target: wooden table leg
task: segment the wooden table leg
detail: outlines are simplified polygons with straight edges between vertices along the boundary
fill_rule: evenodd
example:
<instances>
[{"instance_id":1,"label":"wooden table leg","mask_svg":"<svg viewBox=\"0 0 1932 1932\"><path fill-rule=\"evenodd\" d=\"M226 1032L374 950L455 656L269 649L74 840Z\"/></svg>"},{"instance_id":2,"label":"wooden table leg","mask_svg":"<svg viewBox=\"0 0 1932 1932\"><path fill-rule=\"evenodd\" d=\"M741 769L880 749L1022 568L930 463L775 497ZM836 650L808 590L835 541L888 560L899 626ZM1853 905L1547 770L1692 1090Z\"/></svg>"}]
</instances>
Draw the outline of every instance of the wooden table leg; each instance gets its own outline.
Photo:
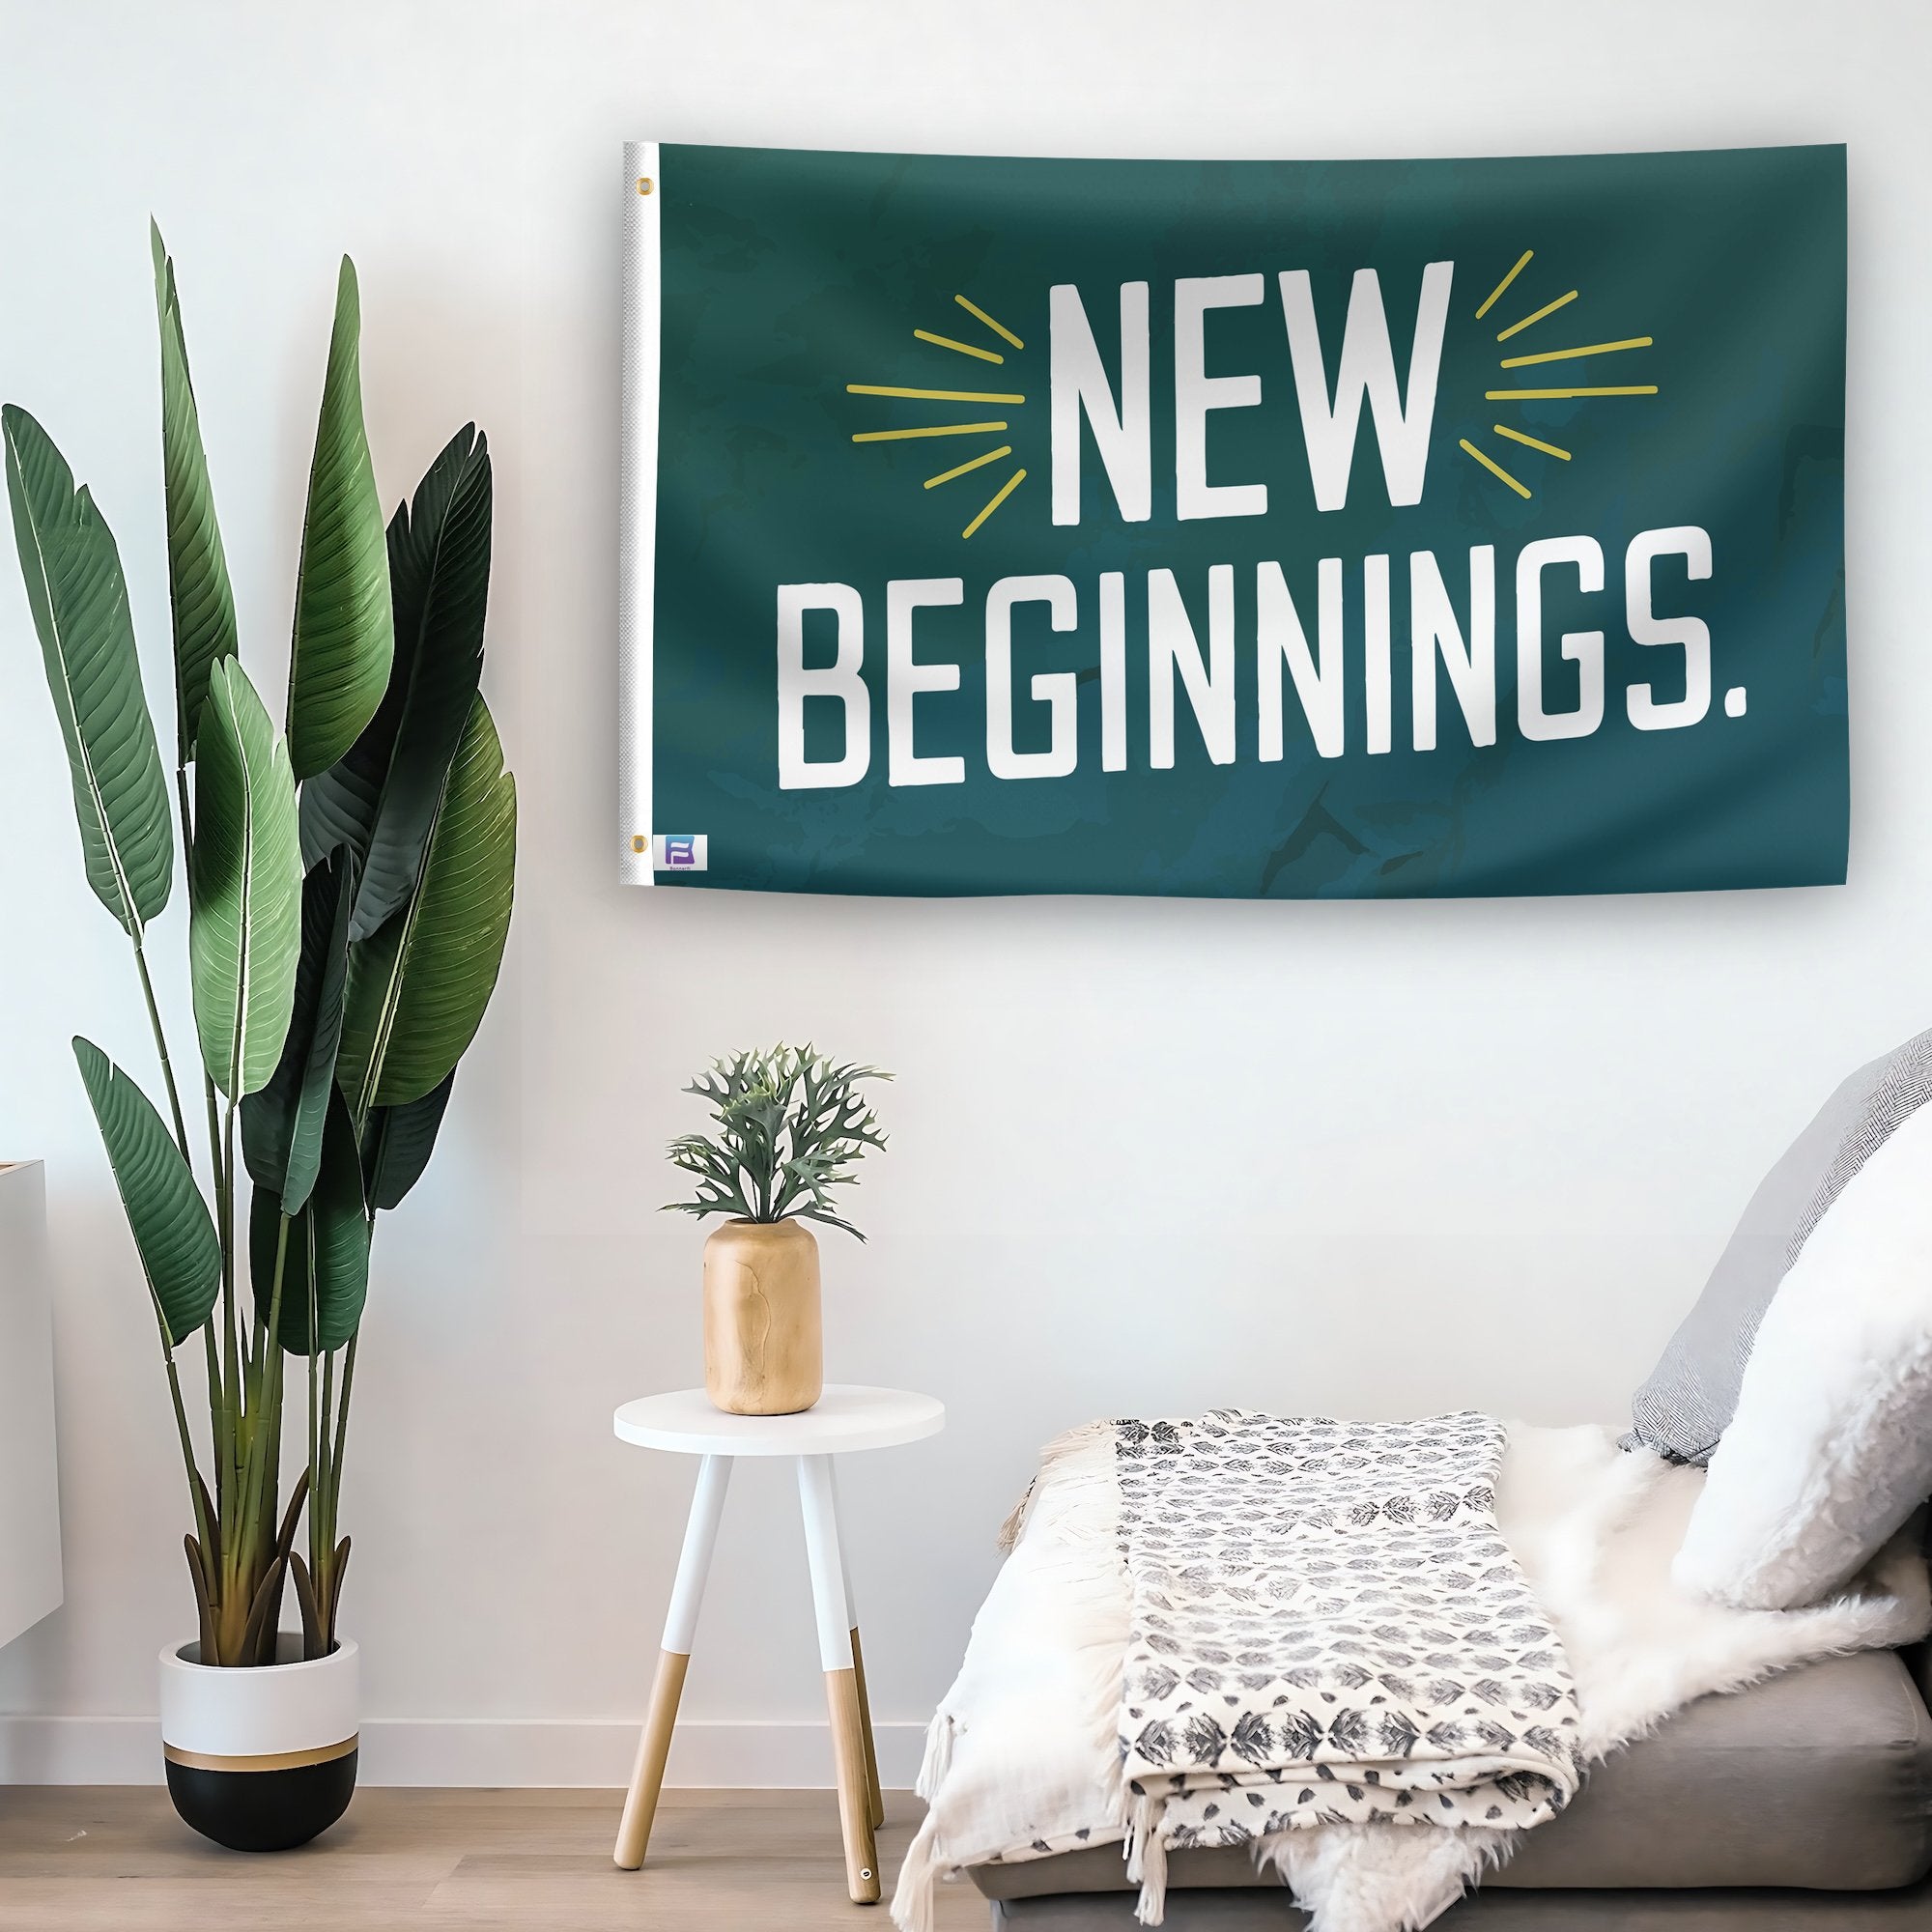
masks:
<instances>
[{"instance_id":1,"label":"wooden table leg","mask_svg":"<svg viewBox=\"0 0 1932 1932\"><path fill-rule=\"evenodd\" d=\"M881 1895L864 1744L864 1724L855 1671L849 1667L826 1673L827 1700L832 1728L842 1836L844 1841L849 1896L858 1904L877 1903Z\"/></svg>"},{"instance_id":2,"label":"wooden table leg","mask_svg":"<svg viewBox=\"0 0 1932 1932\"><path fill-rule=\"evenodd\" d=\"M885 1824L883 1798L877 1764L876 1746L857 1614L856 1598L853 1591L841 1522L838 1526L841 1580L845 1591L846 1615L850 1621L850 1641L865 1752L870 1816L875 1832ZM836 1466L832 1464L830 1484L835 1519L838 1517L838 1497Z\"/></svg>"},{"instance_id":3,"label":"wooden table leg","mask_svg":"<svg viewBox=\"0 0 1932 1932\"><path fill-rule=\"evenodd\" d=\"M673 1587L650 1701L613 1850L613 1861L621 1869L636 1869L643 1862L662 1786L701 1598L716 1541L732 1465L730 1457L706 1456L701 1463Z\"/></svg>"},{"instance_id":4,"label":"wooden table leg","mask_svg":"<svg viewBox=\"0 0 1932 1932\"><path fill-rule=\"evenodd\" d=\"M832 1728L849 1895L855 1903L876 1903L881 1895L871 1797L867 1769L866 1727L862 1715L829 1456L798 1457L798 1480L820 1651Z\"/></svg>"},{"instance_id":5,"label":"wooden table leg","mask_svg":"<svg viewBox=\"0 0 1932 1932\"><path fill-rule=\"evenodd\" d=\"M876 1748L859 1627L855 1622L850 1628L850 1642L868 1797L869 1813L874 1830L882 1828L885 1822L885 1812L877 1761Z\"/></svg>"}]
</instances>

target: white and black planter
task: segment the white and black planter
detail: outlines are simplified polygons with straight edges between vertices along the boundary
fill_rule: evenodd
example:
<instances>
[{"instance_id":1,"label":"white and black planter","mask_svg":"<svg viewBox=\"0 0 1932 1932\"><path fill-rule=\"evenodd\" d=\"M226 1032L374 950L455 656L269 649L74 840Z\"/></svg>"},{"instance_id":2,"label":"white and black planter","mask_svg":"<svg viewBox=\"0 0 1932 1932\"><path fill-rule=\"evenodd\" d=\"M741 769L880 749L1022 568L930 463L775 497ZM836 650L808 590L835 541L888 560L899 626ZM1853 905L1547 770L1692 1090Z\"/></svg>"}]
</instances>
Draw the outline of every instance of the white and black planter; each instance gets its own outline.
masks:
<instances>
[{"instance_id":1,"label":"white and black planter","mask_svg":"<svg viewBox=\"0 0 1932 1932\"><path fill-rule=\"evenodd\" d=\"M326 1658L304 1662L299 1635L284 1633L278 1637L276 1664L251 1668L204 1666L197 1642L160 1655L160 1704L167 1783L177 1812L194 1831L234 1851L262 1852L290 1849L313 1839L343 1816L355 1788L357 1759L358 1651L354 1641L343 1641Z\"/></svg>"}]
</instances>

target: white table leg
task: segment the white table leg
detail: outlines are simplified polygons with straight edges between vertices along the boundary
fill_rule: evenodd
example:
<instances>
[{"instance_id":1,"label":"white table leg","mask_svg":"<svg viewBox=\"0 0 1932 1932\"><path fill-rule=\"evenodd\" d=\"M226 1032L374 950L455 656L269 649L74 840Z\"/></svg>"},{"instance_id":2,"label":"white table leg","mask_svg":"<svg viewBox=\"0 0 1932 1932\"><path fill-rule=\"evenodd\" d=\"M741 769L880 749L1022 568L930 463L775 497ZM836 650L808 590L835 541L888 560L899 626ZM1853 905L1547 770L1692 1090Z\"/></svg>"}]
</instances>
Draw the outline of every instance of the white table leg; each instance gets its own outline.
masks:
<instances>
[{"instance_id":1,"label":"white table leg","mask_svg":"<svg viewBox=\"0 0 1932 1932\"><path fill-rule=\"evenodd\" d=\"M857 1611L842 1529L839 1524L839 1545L842 1579L849 1624L853 1666L864 1740L870 1817L875 1832L885 1824L885 1812L877 1763L876 1748ZM838 1499L836 1467L831 1467L831 1485L835 1522L838 1515Z\"/></svg>"},{"instance_id":2,"label":"white table leg","mask_svg":"<svg viewBox=\"0 0 1932 1932\"><path fill-rule=\"evenodd\" d=\"M875 1903L881 1895L867 1752L843 1560L839 1543L831 1457L804 1456L797 1459L798 1481L821 1659L834 1741L840 1817L850 1898L859 1903Z\"/></svg>"},{"instance_id":3,"label":"white table leg","mask_svg":"<svg viewBox=\"0 0 1932 1932\"><path fill-rule=\"evenodd\" d=\"M660 1795L701 1598L713 1554L732 1466L731 1457L707 1455L701 1462L671 1596L650 1700L613 1851L614 1862L623 1869L637 1869L643 1861Z\"/></svg>"}]
</instances>

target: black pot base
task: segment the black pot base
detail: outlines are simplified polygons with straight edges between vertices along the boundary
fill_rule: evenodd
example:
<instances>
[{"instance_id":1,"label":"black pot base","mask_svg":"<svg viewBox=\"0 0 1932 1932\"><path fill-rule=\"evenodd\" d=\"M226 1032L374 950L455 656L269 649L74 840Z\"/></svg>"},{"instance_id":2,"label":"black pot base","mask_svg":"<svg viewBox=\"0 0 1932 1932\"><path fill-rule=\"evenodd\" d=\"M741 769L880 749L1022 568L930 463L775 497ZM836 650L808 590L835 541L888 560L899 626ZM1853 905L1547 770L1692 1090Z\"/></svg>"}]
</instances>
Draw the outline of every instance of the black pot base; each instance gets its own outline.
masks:
<instances>
[{"instance_id":1,"label":"black pot base","mask_svg":"<svg viewBox=\"0 0 1932 1932\"><path fill-rule=\"evenodd\" d=\"M344 1755L312 1765L259 1771L208 1770L166 1761L167 1785L178 1815L197 1833L229 1849L242 1852L270 1852L290 1849L310 1841L342 1818L355 1789L358 1752L353 1748Z\"/></svg>"}]
</instances>

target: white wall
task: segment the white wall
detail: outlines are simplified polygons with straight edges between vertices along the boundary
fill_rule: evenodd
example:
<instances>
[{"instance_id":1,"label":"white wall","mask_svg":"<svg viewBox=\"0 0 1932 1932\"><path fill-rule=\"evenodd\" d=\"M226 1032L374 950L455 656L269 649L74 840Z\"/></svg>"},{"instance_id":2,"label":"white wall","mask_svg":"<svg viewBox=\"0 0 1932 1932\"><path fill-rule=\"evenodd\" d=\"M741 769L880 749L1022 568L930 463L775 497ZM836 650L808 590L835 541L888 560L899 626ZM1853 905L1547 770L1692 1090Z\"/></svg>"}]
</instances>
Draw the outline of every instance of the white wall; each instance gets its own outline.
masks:
<instances>
[{"instance_id":1,"label":"white wall","mask_svg":"<svg viewBox=\"0 0 1932 1932\"><path fill-rule=\"evenodd\" d=\"M277 683L336 251L362 270L368 404L380 481L392 501L466 417L487 426L498 461L498 561L487 682L523 788L522 873L509 966L428 1181L383 1232L343 1512L356 1541L346 1619L365 1647L373 1776L618 1778L646 1682L691 1471L611 1440L613 1403L697 1378L696 1228L652 1211L670 1189L660 1147L692 1118L678 1084L713 1049L800 1035L897 1069L884 1105L895 1141L861 1196L868 1247L827 1236L828 1354L836 1378L930 1388L953 1414L938 1442L853 1463L846 1479L874 1694L896 1763L948 1678L1036 1443L1088 1414L1247 1404L1388 1414L1471 1403L1548 1419L1615 1416L1712 1261L1754 1179L1844 1069L1932 1021L1931 660L1924 609L1932 180L1922 124L1932 14L1910 0L1239 4L597 4L7 5L0 136L0 390L46 420L120 531L156 703L168 690L147 212L173 245L250 667ZM1850 540L1855 812L1851 887L1776 895L1414 905L848 901L637 892L612 882L619 142L633 134L698 141L1028 153L1355 156L1851 140ZM182 1496L147 1308L65 1040L81 1028L145 1069L144 1029L119 934L83 888L55 730L12 569L0 585L0 1155L46 1156L56 1255L68 1605L1 1658L0 1776L153 1775L154 1652L189 1631ZM793 1509L776 1470L749 1470L735 1494L688 1693L687 1779L819 1777L818 1687ZM187 1042L178 911L157 936L180 1041Z\"/></svg>"}]
</instances>

